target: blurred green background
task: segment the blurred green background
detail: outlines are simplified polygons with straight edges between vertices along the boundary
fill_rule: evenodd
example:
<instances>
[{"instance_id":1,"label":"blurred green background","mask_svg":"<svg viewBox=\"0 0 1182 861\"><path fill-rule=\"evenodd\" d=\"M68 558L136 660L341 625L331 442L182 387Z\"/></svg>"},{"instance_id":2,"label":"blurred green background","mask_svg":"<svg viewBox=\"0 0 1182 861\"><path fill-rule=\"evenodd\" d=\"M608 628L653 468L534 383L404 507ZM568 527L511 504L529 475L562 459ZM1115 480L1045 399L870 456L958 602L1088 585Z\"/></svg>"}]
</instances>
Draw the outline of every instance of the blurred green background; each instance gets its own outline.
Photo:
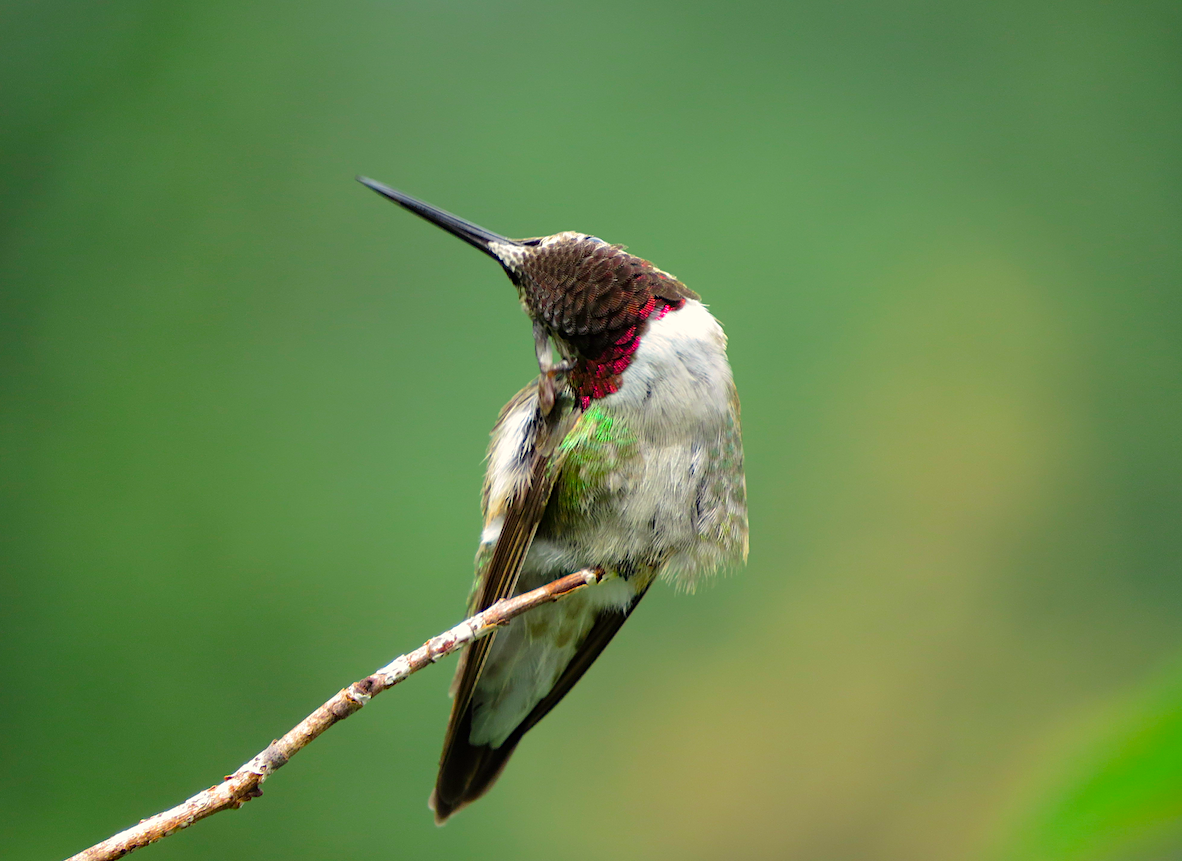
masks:
<instances>
[{"instance_id":1,"label":"blurred green background","mask_svg":"<svg viewBox=\"0 0 1182 861\"><path fill-rule=\"evenodd\" d=\"M751 525L749 569L689 596L658 588L572 696L525 741L495 792L440 830L425 809L447 712L451 662L422 674L320 740L266 786L266 797L145 850L145 858L983 859L1157 859L1182 857L1182 19L1177 3L830 4L136 3L7 3L0 15L0 541L0 797L6 858L64 857L218 780L342 686L459 619L471 578L485 437L500 406L535 371L529 328L507 280L487 259L353 182L363 172L513 237L575 229L627 244L698 290L726 326L743 403Z\"/></svg>"}]
</instances>

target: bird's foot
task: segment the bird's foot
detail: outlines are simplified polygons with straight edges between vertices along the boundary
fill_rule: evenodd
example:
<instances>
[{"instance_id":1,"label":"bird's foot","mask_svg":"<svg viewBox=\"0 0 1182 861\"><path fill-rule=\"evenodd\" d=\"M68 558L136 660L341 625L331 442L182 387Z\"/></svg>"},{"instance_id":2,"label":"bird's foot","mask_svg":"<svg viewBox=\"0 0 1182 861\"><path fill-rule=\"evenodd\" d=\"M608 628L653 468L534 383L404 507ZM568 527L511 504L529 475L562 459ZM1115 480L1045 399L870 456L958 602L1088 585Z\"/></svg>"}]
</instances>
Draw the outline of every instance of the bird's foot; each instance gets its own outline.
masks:
<instances>
[{"instance_id":1,"label":"bird's foot","mask_svg":"<svg viewBox=\"0 0 1182 861\"><path fill-rule=\"evenodd\" d=\"M556 401L558 388L565 376L574 366L574 362L570 360L554 363L548 359L539 362L541 373L539 380L539 404L543 415L549 415Z\"/></svg>"}]
</instances>

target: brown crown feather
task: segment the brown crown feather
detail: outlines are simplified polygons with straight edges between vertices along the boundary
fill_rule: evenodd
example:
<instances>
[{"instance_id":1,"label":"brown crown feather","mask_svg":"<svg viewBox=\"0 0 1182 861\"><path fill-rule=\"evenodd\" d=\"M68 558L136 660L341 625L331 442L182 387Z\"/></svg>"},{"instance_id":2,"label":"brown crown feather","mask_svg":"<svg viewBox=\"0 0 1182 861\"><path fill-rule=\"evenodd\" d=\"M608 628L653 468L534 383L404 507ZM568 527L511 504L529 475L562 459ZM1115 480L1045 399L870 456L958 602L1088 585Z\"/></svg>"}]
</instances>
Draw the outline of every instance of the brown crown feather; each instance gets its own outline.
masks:
<instances>
[{"instance_id":1,"label":"brown crown feather","mask_svg":"<svg viewBox=\"0 0 1182 861\"><path fill-rule=\"evenodd\" d=\"M522 298L533 316L542 321L553 333L574 348L578 360L569 380L581 396L600 397L618 389L618 378L636 348L645 320L665 306L679 309L686 299L698 299L697 294L646 260L627 253L622 246L611 245L590 237L574 234L571 238L525 248L520 274Z\"/></svg>"}]
</instances>

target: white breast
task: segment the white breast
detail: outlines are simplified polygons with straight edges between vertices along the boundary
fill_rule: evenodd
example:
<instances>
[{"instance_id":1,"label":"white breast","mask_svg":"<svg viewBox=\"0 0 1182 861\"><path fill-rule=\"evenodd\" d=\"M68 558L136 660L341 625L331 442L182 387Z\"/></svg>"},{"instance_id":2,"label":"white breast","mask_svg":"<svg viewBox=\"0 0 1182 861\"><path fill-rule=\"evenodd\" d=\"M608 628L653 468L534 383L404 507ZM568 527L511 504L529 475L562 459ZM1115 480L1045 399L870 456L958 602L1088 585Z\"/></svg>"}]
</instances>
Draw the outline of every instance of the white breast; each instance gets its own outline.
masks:
<instances>
[{"instance_id":1,"label":"white breast","mask_svg":"<svg viewBox=\"0 0 1182 861\"><path fill-rule=\"evenodd\" d=\"M683 307L651 322L623 378L620 390L602 401L603 407L621 415L639 432L659 438L693 436L718 425L731 406L733 394L733 376L725 352L727 340L720 324L698 300L687 300Z\"/></svg>"},{"instance_id":2,"label":"white breast","mask_svg":"<svg viewBox=\"0 0 1182 861\"><path fill-rule=\"evenodd\" d=\"M626 558L664 559L661 575L689 588L705 576L746 556L746 509L737 401L722 328L699 301L687 301L684 307L650 323L617 392L595 402L598 407L636 435L640 454L609 479L614 492L603 498L579 528L558 536L539 533L527 561L527 569L538 574Z\"/></svg>"}]
</instances>

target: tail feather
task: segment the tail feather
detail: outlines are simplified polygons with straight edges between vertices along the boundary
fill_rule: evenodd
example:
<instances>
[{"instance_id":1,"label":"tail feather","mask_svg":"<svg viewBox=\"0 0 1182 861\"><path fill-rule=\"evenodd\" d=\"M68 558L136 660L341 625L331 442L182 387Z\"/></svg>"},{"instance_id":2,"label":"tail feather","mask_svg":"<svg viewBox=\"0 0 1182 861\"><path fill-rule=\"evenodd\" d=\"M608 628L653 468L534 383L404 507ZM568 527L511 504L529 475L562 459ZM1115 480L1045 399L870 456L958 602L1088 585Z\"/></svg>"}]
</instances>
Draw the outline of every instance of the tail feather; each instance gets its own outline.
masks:
<instances>
[{"instance_id":1,"label":"tail feather","mask_svg":"<svg viewBox=\"0 0 1182 861\"><path fill-rule=\"evenodd\" d=\"M469 704L457 726L457 730L450 746L445 750L435 788L430 797L429 806L434 813L436 825L442 825L454 813L479 798L490 789L500 775L523 733L516 732L499 747L495 748L485 745L471 745L468 740L470 734L473 708Z\"/></svg>"},{"instance_id":2,"label":"tail feather","mask_svg":"<svg viewBox=\"0 0 1182 861\"><path fill-rule=\"evenodd\" d=\"M474 707L470 699L460 714L453 714L441 760L436 786L429 800L429 807L434 811L436 824L441 825L452 815L487 792L497 780L521 738L547 714L582 676L611 640L647 591L647 583L625 610L609 609L600 613L575 654L552 688L499 747L469 743Z\"/></svg>"}]
</instances>

